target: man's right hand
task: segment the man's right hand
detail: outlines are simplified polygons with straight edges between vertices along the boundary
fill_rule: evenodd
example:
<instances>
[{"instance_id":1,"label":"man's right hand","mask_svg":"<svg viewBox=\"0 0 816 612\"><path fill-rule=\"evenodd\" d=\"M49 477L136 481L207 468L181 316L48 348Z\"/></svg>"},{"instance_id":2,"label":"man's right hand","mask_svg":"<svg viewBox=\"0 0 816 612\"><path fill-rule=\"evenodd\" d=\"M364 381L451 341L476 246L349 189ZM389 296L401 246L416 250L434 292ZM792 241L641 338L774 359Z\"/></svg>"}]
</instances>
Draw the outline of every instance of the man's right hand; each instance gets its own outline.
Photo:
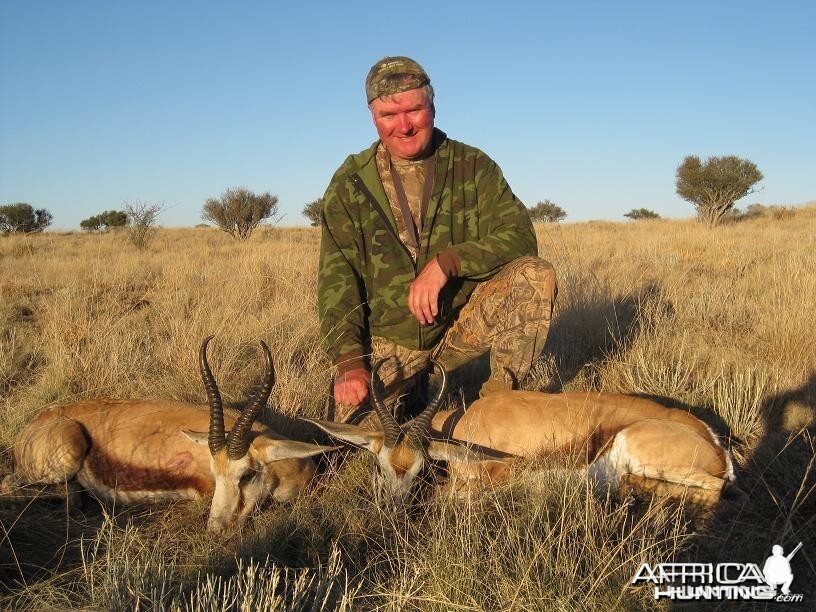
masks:
<instances>
[{"instance_id":1,"label":"man's right hand","mask_svg":"<svg viewBox=\"0 0 816 612\"><path fill-rule=\"evenodd\" d=\"M364 368L358 368L339 374L335 381L334 390L334 398L337 403L354 406L359 406L367 399L370 380L370 372Z\"/></svg>"}]
</instances>

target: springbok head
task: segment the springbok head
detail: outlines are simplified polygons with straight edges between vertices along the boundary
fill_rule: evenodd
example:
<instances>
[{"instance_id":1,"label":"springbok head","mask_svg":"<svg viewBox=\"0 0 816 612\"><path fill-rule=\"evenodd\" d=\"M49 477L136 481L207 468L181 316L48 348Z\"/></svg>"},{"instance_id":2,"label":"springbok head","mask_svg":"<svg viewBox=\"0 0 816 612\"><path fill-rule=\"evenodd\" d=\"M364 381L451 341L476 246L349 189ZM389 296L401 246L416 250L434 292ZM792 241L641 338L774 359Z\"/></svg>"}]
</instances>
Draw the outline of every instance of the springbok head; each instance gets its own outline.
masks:
<instances>
[{"instance_id":1,"label":"springbok head","mask_svg":"<svg viewBox=\"0 0 816 612\"><path fill-rule=\"evenodd\" d=\"M375 455L379 470L380 485L385 487L396 500L404 500L420 479L428 460L471 462L483 460L482 454L464 446L439 439L431 438L430 433L432 419L438 410L447 388L447 377L444 368L435 360L430 361L441 376L440 387L436 395L417 417L401 426L386 405L379 390L379 370L387 359L381 359L372 368L370 388L370 398L383 429L372 431L360 426L322 420L304 419L317 426L336 439L366 450Z\"/></svg>"},{"instance_id":2,"label":"springbok head","mask_svg":"<svg viewBox=\"0 0 816 612\"><path fill-rule=\"evenodd\" d=\"M195 443L208 445L211 455L211 470L216 484L207 525L209 531L219 533L241 526L255 507L263 503L270 495L277 501L286 501L297 495L313 476L315 469L314 462L308 458L337 448L279 438L269 431L253 430L253 424L268 400L275 381L271 352L264 342L260 341L265 357L265 374L260 388L249 400L229 432L225 431L224 415L221 396L207 360L207 347L212 335L202 341L199 353L199 365L210 408L209 432L183 432Z\"/></svg>"}]
</instances>

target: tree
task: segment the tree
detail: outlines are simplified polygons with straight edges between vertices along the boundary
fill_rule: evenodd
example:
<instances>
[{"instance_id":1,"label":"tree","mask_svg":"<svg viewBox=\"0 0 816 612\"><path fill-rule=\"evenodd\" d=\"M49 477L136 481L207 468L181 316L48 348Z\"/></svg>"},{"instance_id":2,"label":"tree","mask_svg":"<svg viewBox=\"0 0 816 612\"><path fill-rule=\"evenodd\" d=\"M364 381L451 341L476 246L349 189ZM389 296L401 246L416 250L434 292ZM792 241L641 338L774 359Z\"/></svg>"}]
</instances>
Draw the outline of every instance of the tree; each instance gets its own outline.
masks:
<instances>
[{"instance_id":1,"label":"tree","mask_svg":"<svg viewBox=\"0 0 816 612\"><path fill-rule=\"evenodd\" d=\"M164 209L164 203L153 203L136 201L125 203L124 211L130 221L130 225L128 229L128 239L137 249L142 250L146 248L154 237L157 231L156 222L159 215Z\"/></svg>"},{"instance_id":2,"label":"tree","mask_svg":"<svg viewBox=\"0 0 816 612\"><path fill-rule=\"evenodd\" d=\"M691 155L686 157L677 169L676 188L677 194L694 205L700 219L706 221L710 227L716 226L725 214L733 208L735 202L745 196L755 192L753 186L764 177L753 162L733 156L710 157L703 164L698 156Z\"/></svg>"},{"instance_id":3,"label":"tree","mask_svg":"<svg viewBox=\"0 0 816 612\"><path fill-rule=\"evenodd\" d=\"M210 198L205 202L202 212L202 219L211 222L234 238L247 239L255 228L263 221L275 215L277 211L278 198L268 192L258 195L242 187L229 188L218 198Z\"/></svg>"},{"instance_id":4,"label":"tree","mask_svg":"<svg viewBox=\"0 0 816 612\"><path fill-rule=\"evenodd\" d=\"M632 220L653 219L657 219L661 218L660 215L648 209L642 208L638 209L633 209L629 212L623 215Z\"/></svg>"},{"instance_id":5,"label":"tree","mask_svg":"<svg viewBox=\"0 0 816 612\"><path fill-rule=\"evenodd\" d=\"M80 222L81 229L88 231L92 231L107 230L111 228L124 227L128 224L129 219L127 213L123 211L108 210L88 218Z\"/></svg>"},{"instance_id":6,"label":"tree","mask_svg":"<svg viewBox=\"0 0 816 612\"><path fill-rule=\"evenodd\" d=\"M568 215L561 207L547 199L546 200L538 202L535 206L529 209L529 213L532 220L534 221L557 222L562 220Z\"/></svg>"},{"instance_id":7,"label":"tree","mask_svg":"<svg viewBox=\"0 0 816 612\"><path fill-rule=\"evenodd\" d=\"M323 203L323 198L319 198L303 206L302 214L310 221L311 226L315 227L321 224L322 209Z\"/></svg>"},{"instance_id":8,"label":"tree","mask_svg":"<svg viewBox=\"0 0 816 612\"><path fill-rule=\"evenodd\" d=\"M53 219L53 215L46 209L40 209L34 210L30 204L26 203L15 203L0 206L0 231L7 233L15 232L28 233L42 232L46 227L50 225Z\"/></svg>"},{"instance_id":9,"label":"tree","mask_svg":"<svg viewBox=\"0 0 816 612\"><path fill-rule=\"evenodd\" d=\"M100 215L102 223L106 229L124 227L128 225L129 221L128 214L124 211L109 210L104 212Z\"/></svg>"},{"instance_id":10,"label":"tree","mask_svg":"<svg viewBox=\"0 0 816 612\"><path fill-rule=\"evenodd\" d=\"M92 231L100 231L102 224L100 215L95 215L85 219L80 222L80 229L91 232Z\"/></svg>"}]
</instances>

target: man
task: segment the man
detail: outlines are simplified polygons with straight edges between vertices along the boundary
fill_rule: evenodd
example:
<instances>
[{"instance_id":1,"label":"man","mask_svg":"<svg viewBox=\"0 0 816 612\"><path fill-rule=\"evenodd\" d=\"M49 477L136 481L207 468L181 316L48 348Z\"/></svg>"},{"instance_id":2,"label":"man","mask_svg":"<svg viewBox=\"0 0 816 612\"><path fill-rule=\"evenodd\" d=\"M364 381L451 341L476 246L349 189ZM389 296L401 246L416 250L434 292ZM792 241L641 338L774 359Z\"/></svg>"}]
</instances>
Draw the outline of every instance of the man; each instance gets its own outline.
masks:
<instances>
[{"instance_id":1,"label":"man","mask_svg":"<svg viewBox=\"0 0 816 612\"><path fill-rule=\"evenodd\" d=\"M406 391L434 357L450 370L490 351L491 378L482 386L480 394L511 388L520 381L540 354L546 338L556 292L555 275L551 265L537 257L536 237L526 208L512 193L497 165L482 151L451 139L434 127L434 94L428 75L418 63L408 57L386 57L374 64L365 80L367 99L379 140L363 152L348 157L332 178L324 197L318 295L322 339L337 370L334 393L341 421L366 403L371 362L381 357L391 357L378 374L386 387L387 404Z\"/></svg>"}]
</instances>

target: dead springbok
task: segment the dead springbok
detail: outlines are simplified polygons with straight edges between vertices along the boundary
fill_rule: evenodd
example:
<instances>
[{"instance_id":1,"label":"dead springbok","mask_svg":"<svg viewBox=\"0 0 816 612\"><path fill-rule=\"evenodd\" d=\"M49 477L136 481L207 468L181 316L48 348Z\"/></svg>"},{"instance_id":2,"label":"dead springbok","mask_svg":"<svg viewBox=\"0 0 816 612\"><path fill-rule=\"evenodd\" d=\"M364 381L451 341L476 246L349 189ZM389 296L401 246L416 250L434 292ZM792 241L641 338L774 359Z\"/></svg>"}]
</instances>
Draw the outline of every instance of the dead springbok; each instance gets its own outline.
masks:
<instances>
[{"instance_id":1,"label":"dead springbok","mask_svg":"<svg viewBox=\"0 0 816 612\"><path fill-rule=\"evenodd\" d=\"M524 391L497 392L478 400L464 411L437 411L445 390L446 380L444 369L434 361L441 374L441 387L437 395L415 419L401 427L386 407L378 390L377 373L384 360L373 366L370 397L383 428L374 432L354 425L314 420L310 421L337 439L365 449L376 455L382 479L395 497L403 498L410 492L428 459L447 462L449 475L460 493L471 487L504 479L512 462L517 459L564 459L564 467L575 465L611 490L633 490L648 491L675 498L684 498L705 506L716 505L725 486L734 481L733 460L707 425L685 411L667 408L650 400L609 393L574 393L552 394Z\"/></svg>"},{"instance_id":2,"label":"dead springbok","mask_svg":"<svg viewBox=\"0 0 816 612\"><path fill-rule=\"evenodd\" d=\"M199 353L200 370L210 407L174 401L96 399L68 405L50 407L40 413L17 437L13 449L15 472L2 480L2 492L6 495L19 495L25 485L63 485L54 488L65 493L83 488L100 498L126 504L142 501L158 502L179 499L196 499L212 496L207 529L219 534L244 523L253 508L271 496L277 501L286 501L297 495L314 476L315 465L311 457L333 448L286 439L254 422L268 399L274 384L274 369L269 348L261 341L266 367L262 386L241 412L224 410L217 384L208 364L206 350L212 335L203 341Z\"/></svg>"}]
</instances>

